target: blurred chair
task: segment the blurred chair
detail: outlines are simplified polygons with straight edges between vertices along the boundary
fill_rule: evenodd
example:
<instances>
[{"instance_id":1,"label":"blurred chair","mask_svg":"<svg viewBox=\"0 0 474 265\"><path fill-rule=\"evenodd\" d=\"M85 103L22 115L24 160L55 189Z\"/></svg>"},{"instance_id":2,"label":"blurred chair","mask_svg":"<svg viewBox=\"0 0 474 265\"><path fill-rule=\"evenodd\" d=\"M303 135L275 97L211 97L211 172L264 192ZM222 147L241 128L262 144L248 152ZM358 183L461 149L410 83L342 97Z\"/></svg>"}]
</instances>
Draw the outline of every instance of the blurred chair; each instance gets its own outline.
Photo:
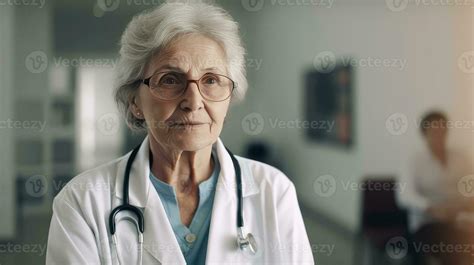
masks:
<instances>
[{"instance_id":1,"label":"blurred chair","mask_svg":"<svg viewBox=\"0 0 474 265\"><path fill-rule=\"evenodd\" d=\"M409 245L405 242L410 242L408 228L406 211L400 209L396 203L395 192L396 186L396 182L394 178L366 177L362 187L364 187L362 203L362 215L360 236L364 242L357 247L359 248L357 260L362 264L392 264L400 264L401 260L405 261L409 253ZM402 251L402 253L389 253L391 245L387 246L390 240L393 244L393 240L397 238L397 236L407 240L401 245L397 242L398 251ZM406 255L403 254L405 250L401 248L406 248ZM398 255L397 257L393 258L394 255Z\"/></svg>"}]
</instances>

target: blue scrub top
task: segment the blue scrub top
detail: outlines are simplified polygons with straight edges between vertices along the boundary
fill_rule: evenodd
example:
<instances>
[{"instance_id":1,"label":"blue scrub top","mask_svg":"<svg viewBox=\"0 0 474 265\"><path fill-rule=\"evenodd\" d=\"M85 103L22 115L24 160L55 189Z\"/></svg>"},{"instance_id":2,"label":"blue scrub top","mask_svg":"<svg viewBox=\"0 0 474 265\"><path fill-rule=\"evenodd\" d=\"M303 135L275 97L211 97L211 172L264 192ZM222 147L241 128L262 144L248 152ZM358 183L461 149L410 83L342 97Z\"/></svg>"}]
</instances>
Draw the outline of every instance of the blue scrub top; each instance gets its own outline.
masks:
<instances>
[{"instance_id":1,"label":"blue scrub top","mask_svg":"<svg viewBox=\"0 0 474 265\"><path fill-rule=\"evenodd\" d=\"M209 230L216 185L220 171L220 164L213 148L212 157L214 161L214 169L212 174L209 178L198 185L199 189L199 204L188 229L181 221L176 193L174 187L164 182L157 178L150 172L150 179L159 195L178 242L187 264L205 264Z\"/></svg>"}]
</instances>

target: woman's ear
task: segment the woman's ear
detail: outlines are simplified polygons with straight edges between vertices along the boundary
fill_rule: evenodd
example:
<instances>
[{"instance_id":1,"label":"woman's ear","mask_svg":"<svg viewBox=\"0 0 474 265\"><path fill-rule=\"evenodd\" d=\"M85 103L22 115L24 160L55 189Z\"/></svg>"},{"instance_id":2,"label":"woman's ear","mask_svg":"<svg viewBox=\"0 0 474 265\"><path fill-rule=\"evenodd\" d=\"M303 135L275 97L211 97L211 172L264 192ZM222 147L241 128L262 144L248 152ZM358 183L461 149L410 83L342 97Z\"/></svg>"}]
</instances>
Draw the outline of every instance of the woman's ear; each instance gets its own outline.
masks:
<instances>
[{"instance_id":1,"label":"woman's ear","mask_svg":"<svg viewBox=\"0 0 474 265\"><path fill-rule=\"evenodd\" d=\"M135 118L140 119L144 119L144 116L140 106L139 107L140 103L138 99L137 101L137 96L132 96L129 101L130 102L129 107L130 111L131 111Z\"/></svg>"}]
</instances>

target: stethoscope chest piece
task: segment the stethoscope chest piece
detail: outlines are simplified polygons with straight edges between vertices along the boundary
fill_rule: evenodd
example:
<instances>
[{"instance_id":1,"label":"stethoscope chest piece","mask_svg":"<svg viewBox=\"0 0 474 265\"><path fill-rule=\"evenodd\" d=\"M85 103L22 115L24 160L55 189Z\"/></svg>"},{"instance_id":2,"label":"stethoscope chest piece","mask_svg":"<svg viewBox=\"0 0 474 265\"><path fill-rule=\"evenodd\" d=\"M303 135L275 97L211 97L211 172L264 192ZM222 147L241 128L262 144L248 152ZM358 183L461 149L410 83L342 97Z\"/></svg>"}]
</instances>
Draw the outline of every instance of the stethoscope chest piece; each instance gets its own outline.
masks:
<instances>
[{"instance_id":1,"label":"stethoscope chest piece","mask_svg":"<svg viewBox=\"0 0 474 265\"><path fill-rule=\"evenodd\" d=\"M240 248L242 251L246 251L252 255L256 255L258 251L257 244L257 243L252 233L248 233L245 237L244 234L243 227L240 227L238 232L238 244Z\"/></svg>"}]
</instances>

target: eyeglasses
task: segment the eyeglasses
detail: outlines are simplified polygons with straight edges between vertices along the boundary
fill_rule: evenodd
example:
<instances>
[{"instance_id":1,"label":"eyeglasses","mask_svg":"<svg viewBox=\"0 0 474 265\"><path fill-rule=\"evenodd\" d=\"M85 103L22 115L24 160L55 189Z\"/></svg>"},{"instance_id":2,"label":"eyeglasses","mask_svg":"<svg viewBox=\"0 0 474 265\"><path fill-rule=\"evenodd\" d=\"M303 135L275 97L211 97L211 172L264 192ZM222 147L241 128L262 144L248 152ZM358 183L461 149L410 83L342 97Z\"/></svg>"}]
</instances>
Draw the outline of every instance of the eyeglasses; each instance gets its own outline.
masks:
<instances>
[{"instance_id":1,"label":"eyeglasses","mask_svg":"<svg viewBox=\"0 0 474 265\"><path fill-rule=\"evenodd\" d=\"M213 73L207 73L197 80L188 80L186 74L172 71L160 72L154 74L148 78L140 80L143 83L149 87L152 95L163 100L171 100L176 99L182 96L189 85L190 81L196 83L201 95L207 100L216 102L228 99L236 86L236 83L227 76Z\"/></svg>"}]
</instances>

